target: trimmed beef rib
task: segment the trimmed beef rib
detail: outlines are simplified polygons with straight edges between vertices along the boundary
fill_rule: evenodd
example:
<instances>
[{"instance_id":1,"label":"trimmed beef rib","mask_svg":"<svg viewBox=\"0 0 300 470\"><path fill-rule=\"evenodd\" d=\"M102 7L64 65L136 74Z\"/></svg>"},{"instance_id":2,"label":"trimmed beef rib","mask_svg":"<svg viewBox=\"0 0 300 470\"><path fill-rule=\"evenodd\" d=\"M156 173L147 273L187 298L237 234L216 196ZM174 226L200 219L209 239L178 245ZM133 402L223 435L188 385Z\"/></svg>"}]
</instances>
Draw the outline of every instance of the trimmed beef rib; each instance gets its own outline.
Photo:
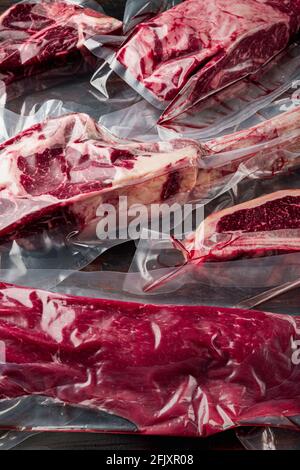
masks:
<instances>
[{"instance_id":1,"label":"trimmed beef rib","mask_svg":"<svg viewBox=\"0 0 300 470\"><path fill-rule=\"evenodd\" d=\"M88 59L92 57L83 44L87 38L96 34L103 35L112 33L121 28L122 24L117 20L90 9L61 0L42 0L38 2L25 1L14 5L0 17L0 81L7 85L16 80L28 76L32 76L42 72L48 71L76 62L82 58Z\"/></svg>"},{"instance_id":2,"label":"trimmed beef rib","mask_svg":"<svg viewBox=\"0 0 300 470\"><path fill-rule=\"evenodd\" d=\"M196 264L208 261L222 261L244 257L258 257L276 253L284 253L296 251L300 251L300 190L283 190L223 210L207 217L199 227L196 232L190 235L185 242L183 251L188 260Z\"/></svg>"},{"instance_id":3,"label":"trimmed beef rib","mask_svg":"<svg viewBox=\"0 0 300 470\"><path fill-rule=\"evenodd\" d=\"M236 2L229 0L186 0L177 6L136 27L135 31L119 51L111 66L118 73L132 86L154 105L162 109L172 101L170 106L165 113L163 119L168 120L190 107L201 99L254 72L285 48L300 27L300 0L240 0Z\"/></svg>"},{"instance_id":4,"label":"trimmed beef rib","mask_svg":"<svg viewBox=\"0 0 300 470\"><path fill-rule=\"evenodd\" d=\"M172 306L155 306L67 296L2 284L0 288L0 340L3 356L0 366L0 401L34 395L49 397L64 403L101 410L127 419L136 425L139 433L148 434L206 436L240 425L280 425L297 429L296 416L300 414L300 366L298 362L297 346L300 336L300 317L212 307Z\"/></svg>"},{"instance_id":5,"label":"trimmed beef rib","mask_svg":"<svg viewBox=\"0 0 300 470\"><path fill-rule=\"evenodd\" d=\"M150 205L173 200L179 202L185 201L196 184L197 172L196 163L199 151L198 145L191 141L180 140L171 142L152 144L144 144L115 140L89 117L83 114L72 114L62 117L48 120L29 129L0 145L0 241L24 236L37 230L59 226L69 233L77 230L83 236L95 238L97 225L100 219L97 214L101 204L111 204L118 208L119 196L127 196L128 209L134 204Z\"/></svg>"}]
</instances>

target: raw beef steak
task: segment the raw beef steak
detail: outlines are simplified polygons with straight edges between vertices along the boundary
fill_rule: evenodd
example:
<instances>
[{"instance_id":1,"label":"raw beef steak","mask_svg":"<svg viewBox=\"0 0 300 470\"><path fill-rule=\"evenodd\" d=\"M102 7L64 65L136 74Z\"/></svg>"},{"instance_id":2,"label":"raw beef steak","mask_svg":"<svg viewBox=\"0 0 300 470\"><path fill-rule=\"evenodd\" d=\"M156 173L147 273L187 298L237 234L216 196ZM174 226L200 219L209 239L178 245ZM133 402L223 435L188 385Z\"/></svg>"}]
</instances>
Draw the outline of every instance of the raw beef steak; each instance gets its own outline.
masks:
<instances>
[{"instance_id":1,"label":"raw beef steak","mask_svg":"<svg viewBox=\"0 0 300 470\"><path fill-rule=\"evenodd\" d=\"M93 10L61 0L42 0L38 2L27 1L16 4L0 16L0 81L6 85L26 76L32 76L42 72L49 71L59 73L59 68L76 63L83 57L87 60L94 60L83 44L87 38L96 34L103 35L112 33L121 28L121 22Z\"/></svg>"},{"instance_id":2,"label":"raw beef steak","mask_svg":"<svg viewBox=\"0 0 300 470\"><path fill-rule=\"evenodd\" d=\"M300 318L258 312L212 307L172 306L147 305L67 296L2 284L0 288L0 342L2 346L2 358L0 366L0 403L3 409L7 400L35 395L53 398L61 402L104 411L125 418L136 425L140 433L165 435L206 436L241 425L275 425L297 429L297 417L300 413L300 371L299 358Z\"/></svg>"},{"instance_id":3,"label":"raw beef steak","mask_svg":"<svg viewBox=\"0 0 300 470\"><path fill-rule=\"evenodd\" d=\"M68 233L78 231L83 236L95 238L97 225L101 217L97 215L101 204L112 204L117 210L120 196L127 196L128 209L134 204L151 205L170 201L185 202L196 183L197 173L196 161L199 155L199 146L192 141L179 140L174 142L141 144L114 139L89 117L83 114L71 114L63 117L51 119L41 124L36 125L0 145L0 241L22 237L33 232L59 226Z\"/></svg>"},{"instance_id":4,"label":"raw beef steak","mask_svg":"<svg viewBox=\"0 0 300 470\"><path fill-rule=\"evenodd\" d=\"M289 0L285 2L281 0L240 0L236 2L229 0L186 0L177 6L138 26L117 54L111 66L118 73L132 86L154 105L163 109L173 101L162 119L170 119L192 106L195 102L256 71L286 47L300 27L300 0Z\"/></svg>"},{"instance_id":5,"label":"raw beef steak","mask_svg":"<svg viewBox=\"0 0 300 470\"><path fill-rule=\"evenodd\" d=\"M207 217L194 234L190 235L184 244L184 253L188 260L197 263L208 261L218 261L234 259L242 257L257 257L277 253L300 251L300 190L282 190L223 210Z\"/></svg>"},{"instance_id":6,"label":"raw beef steak","mask_svg":"<svg viewBox=\"0 0 300 470\"><path fill-rule=\"evenodd\" d=\"M100 218L97 214L100 205L109 203L118 209L120 196L127 196L129 208L135 204L142 204L150 208L151 204L181 202L189 200L201 200L221 185L237 171L240 163L255 155L255 150L240 152L233 162L229 162L220 168L205 169L201 167L199 156L206 155L213 162L219 150L239 150L243 147L268 140L267 148L259 150L260 165L268 171L277 165L278 172L297 164L298 160L285 160L287 152L297 148L299 138L290 138L289 131L297 131L299 108L284 114L279 118L250 130L224 137L222 141L212 141L200 146L193 141L185 140L153 144L122 141L112 137L85 114L74 114L52 119L28 129L0 145L0 238L1 242L59 226L65 228L67 234L78 230L83 238L94 238ZM275 156L270 158L270 145ZM278 136L283 139L279 145Z\"/></svg>"}]
</instances>

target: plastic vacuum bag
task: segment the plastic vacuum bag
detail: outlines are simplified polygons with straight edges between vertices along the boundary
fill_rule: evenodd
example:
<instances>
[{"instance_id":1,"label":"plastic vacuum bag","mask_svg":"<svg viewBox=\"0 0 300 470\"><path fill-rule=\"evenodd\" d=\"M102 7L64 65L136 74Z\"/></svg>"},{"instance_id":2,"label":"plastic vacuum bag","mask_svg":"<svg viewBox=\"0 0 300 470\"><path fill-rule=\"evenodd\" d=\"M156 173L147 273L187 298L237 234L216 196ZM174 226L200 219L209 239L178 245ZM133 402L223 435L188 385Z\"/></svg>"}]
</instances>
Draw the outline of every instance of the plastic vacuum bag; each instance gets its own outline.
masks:
<instances>
[{"instance_id":1,"label":"plastic vacuum bag","mask_svg":"<svg viewBox=\"0 0 300 470\"><path fill-rule=\"evenodd\" d=\"M199 163L199 146L193 141L178 140L171 142L142 143L117 139L86 114L69 112L66 106L76 109L76 105L67 99L67 94L64 101L47 101L40 107L30 105L37 100L36 96L23 102L22 110L31 109L30 113L19 116L6 109L0 114L3 125L0 144L1 162L1 223L0 234L1 267L5 272L5 280L27 285L32 282L39 287L50 288L57 284L57 270L61 269L63 273L83 268L106 250L131 238L127 231L131 211L135 207L135 215L140 205L143 210L142 215L147 220L151 205L178 203L182 205L188 200L194 187ZM49 269L49 277L40 276L38 270ZM37 270L34 279L28 277L31 270ZM90 112L88 100L85 107ZM110 213L115 219L108 217ZM95 102L92 108L96 110Z\"/></svg>"},{"instance_id":2,"label":"plastic vacuum bag","mask_svg":"<svg viewBox=\"0 0 300 470\"><path fill-rule=\"evenodd\" d=\"M36 226L36 230L30 231L22 236L15 234L10 241L1 240L0 255L1 281L16 282L23 285L32 285L44 288L51 288L75 270L84 268L93 261L102 253L109 248L109 242L104 245L79 244L65 236L66 226L62 231L57 218L57 225L48 225L47 230L40 216L41 224ZM33 126L39 126L46 116L58 117L67 111L53 101L48 103L34 114L19 116L6 109L0 112L2 126L1 124L0 146L2 147L6 140L16 137L18 131L29 129ZM2 220L12 216L13 198L9 200L2 199L1 214ZM8 175L5 170L1 172L2 183ZM21 197L19 203L17 198L15 202L19 204L25 203ZM31 207L34 208L35 203L33 198Z\"/></svg>"},{"instance_id":3,"label":"plastic vacuum bag","mask_svg":"<svg viewBox=\"0 0 300 470\"><path fill-rule=\"evenodd\" d=\"M257 251L263 234L270 251L264 252L264 258L254 258L260 254L252 252L253 259L239 259L238 253L232 253L227 259L225 255L236 238L229 234L219 234L212 231L209 238L208 230L200 231L206 216L219 213L223 210L254 199L263 196L285 190L292 195L293 191L299 191L299 170L289 170L287 174L279 174L270 178L257 178L256 172L250 173L232 185L230 190L222 193L208 204L197 208L198 214L196 226L197 231L190 234L177 232L172 239L168 235L164 237L160 234L150 232L143 237L139 244L131 270L140 272L141 277L140 282L134 285L130 284L130 277L126 287L127 291L136 295L140 295L146 291L156 294L156 288L160 294L183 290L184 285L201 286L201 298L203 304L214 305L219 304L232 306L250 297L258 294L268 289L300 278L299 265L299 250L296 246L299 239L299 228L293 227L289 228L284 227L279 230L251 234L236 232L241 238L248 237L249 245L252 237L254 246ZM197 251L193 252L193 244L188 245L188 241L195 239L195 234L200 247L202 239L203 245L213 252L214 248L219 246L219 258L205 260L198 256ZM278 250L278 245L284 241L287 250ZM282 254L282 251L297 251L292 254ZM288 213L286 208L286 218L288 221ZM277 211L278 217L281 213Z\"/></svg>"},{"instance_id":4,"label":"plastic vacuum bag","mask_svg":"<svg viewBox=\"0 0 300 470\"><path fill-rule=\"evenodd\" d=\"M266 121L281 115L299 105L300 67L300 44L293 44L257 73L250 76L228 87L224 90L206 99L195 105L189 110L169 119L165 116L159 119L159 132L162 138L174 138L174 135L182 135L198 140L205 141L242 130L253 127Z\"/></svg>"},{"instance_id":5,"label":"plastic vacuum bag","mask_svg":"<svg viewBox=\"0 0 300 470\"><path fill-rule=\"evenodd\" d=\"M138 24L148 20L153 17L162 12L182 2L182 0L127 0L125 9L123 25L123 29L125 34L129 32Z\"/></svg>"},{"instance_id":6,"label":"plastic vacuum bag","mask_svg":"<svg viewBox=\"0 0 300 470\"><path fill-rule=\"evenodd\" d=\"M55 291L62 294L77 295L95 298L100 298L163 305L201 305L234 308L244 301L273 287L280 287L282 282L292 282L299 278L300 268L300 254L287 254L269 258L248 260L247 266L243 261L228 262L227 271L221 263L216 263L204 266L197 276L185 277L175 291L174 288L157 289L150 292L144 292L142 288L145 281L139 270L143 267L137 256L130 272L119 272L115 266L109 268L110 264L106 262L101 271L81 272L72 272L55 287ZM300 290L294 289L292 298L290 292L265 302L261 308L266 311L276 313L297 314L299 310ZM157 270L161 277L167 271L171 256L171 246L168 252L165 245L165 250L160 250L160 264L165 267ZM150 274L155 271L149 269L150 261L148 267ZM130 268L130 258L128 264Z\"/></svg>"},{"instance_id":7,"label":"plastic vacuum bag","mask_svg":"<svg viewBox=\"0 0 300 470\"><path fill-rule=\"evenodd\" d=\"M296 2L283 5L281 1L266 3L246 0L237 4L233 3L224 7L224 0L209 2L202 0L188 0L142 24L135 29L110 63L110 67L147 100L159 109L165 110L166 106L168 116L182 113L201 100L250 74L255 73L285 48L298 30L300 23L300 5ZM241 62L241 51L243 51L243 61ZM268 40L272 34L273 41ZM253 43L253 51L249 45Z\"/></svg>"},{"instance_id":8,"label":"plastic vacuum bag","mask_svg":"<svg viewBox=\"0 0 300 470\"><path fill-rule=\"evenodd\" d=\"M2 269L8 270L6 280L28 285L27 270L49 268L49 284L33 284L39 287L50 288L57 282L57 268L67 272L82 268L110 247L139 236L127 230L132 219L139 215L138 224L144 223L147 228L150 214L155 221L164 216L169 217L170 206L179 205L179 214L186 203L207 203L228 190L251 173L259 171L261 176L273 176L296 165L299 155L284 149L299 139L297 129L271 142L232 152L206 157L200 157L207 149L193 141L181 140L153 143L142 143L117 139L100 126L90 116L80 113L69 113L61 101L47 101L35 112L19 117L6 109L2 116L4 138L11 137L1 144L1 180L2 208L1 245ZM107 219L107 210L111 211L115 219ZM121 198L127 198L125 207L120 205ZM158 207L158 214L152 212L153 205ZM54 116L43 122L43 116ZM39 150L32 154L32 145ZM56 180L51 176L55 168ZM69 173L62 164L65 160ZM60 168L60 180L56 168ZM15 135L17 130L22 130L20 134ZM135 207L134 215L129 213ZM99 148L102 153L99 161ZM252 169L248 166L251 160Z\"/></svg>"},{"instance_id":9,"label":"plastic vacuum bag","mask_svg":"<svg viewBox=\"0 0 300 470\"><path fill-rule=\"evenodd\" d=\"M25 0L14 5L0 16L1 57L0 64L0 93L1 99L9 100L21 94L30 87L45 87L44 79L49 80L50 77L56 80L94 70L97 63L95 58L84 45L85 40L94 35L107 35L116 34L121 30L122 24L119 20L109 17L103 13L97 2L91 1L86 2L78 1ZM27 80L19 81L27 76Z\"/></svg>"},{"instance_id":10,"label":"plastic vacuum bag","mask_svg":"<svg viewBox=\"0 0 300 470\"><path fill-rule=\"evenodd\" d=\"M279 136L287 130L297 127L296 109L300 105L299 94L300 75L299 58L299 44L295 43L279 55L258 73L250 76L203 100L189 111L185 112L170 120L160 119L160 111L144 100L138 99L138 95L119 78L112 70L109 65L114 56L113 52L105 65L96 71L91 81L92 86L109 101L115 98L122 90L123 96L132 97L136 102L127 101L121 109L116 109L111 113L106 113L101 122L115 133L121 137L146 140L149 136L163 140L178 138L192 138L203 143L212 141L212 143L228 136L236 136L238 141L238 148L250 146L265 141ZM94 39L87 42L90 51L101 57L103 46ZM238 131L244 131L244 139L239 138ZM296 114L291 114L294 108ZM143 120L138 118L142 114ZM284 124L288 120L288 127Z\"/></svg>"},{"instance_id":11,"label":"plastic vacuum bag","mask_svg":"<svg viewBox=\"0 0 300 470\"><path fill-rule=\"evenodd\" d=\"M82 242L97 238L97 225L101 218L100 205L111 204L117 207L122 196L127 197L129 209L132 204L148 205L156 203L162 203L174 198L177 202L186 201L195 184L199 153L199 146L192 141L178 140L172 142L144 143L121 141L113 137L86 114L74 113L50 119L35 125L6 141L0 147L2 219L0 234L2 242L10 241L17 235L21 238L31 236L32 228L46 228L50 222L52 229L58 228L62 236L76 232ZM38 249L37 245L28 241L27 245L32 245L32 249Z\"/></svg>"},{"instance_id":12,"label":"plastic vacuum bag","mask_svg":"<svg viewBox=\"0 0 300 470\"><path fill-rule=\"evenodd\" d=\"M300 371L298 359L299 355L300 324L298 317L220 308L177 306L156 306L64 296L2 284L0 302L1 385L0 390L1 427L29 430L75 430L195 436L206 436L242 425L272 425L295 430L299 429L300 401L299 392ZM278 372L274 375L271 362Z\"/></svg>"}]
</instances>

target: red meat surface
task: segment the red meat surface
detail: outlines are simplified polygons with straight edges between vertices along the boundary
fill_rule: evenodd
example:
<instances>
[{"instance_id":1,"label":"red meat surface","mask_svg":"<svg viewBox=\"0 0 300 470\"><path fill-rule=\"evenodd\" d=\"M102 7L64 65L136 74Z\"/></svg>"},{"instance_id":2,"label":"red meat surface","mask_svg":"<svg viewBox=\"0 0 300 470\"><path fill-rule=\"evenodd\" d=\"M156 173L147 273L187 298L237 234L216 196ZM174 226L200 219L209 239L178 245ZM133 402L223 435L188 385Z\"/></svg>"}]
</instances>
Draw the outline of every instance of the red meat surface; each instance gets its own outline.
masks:
<instances>
[{"instance_id":1,"label":"red meat surface","mask_svg":"<svg viewBox=\"0 0 300 470\"><path fill-rule=\"evenodd\" d=\"M281 253L295 252L300 251L300 189L278 191L217 212L207 217L194 233L190 235L184 243L184 252L188 259L194 262L201 263L205 261L217 261L235 259L246 257L258 257Z\"/></svg>"},{"instance_id":2,"label":"red meat surface","mask_svg":"<svg viewBox=\"0 0 300 470\"><path fill-rule=\"evenodd\" d=\"M85 232L86 236L95 239L97 226L100 220L99 209L102 204L108 203L118 208L120 196L127 196L128 208L135 204L147 205L166 202L172 198L178 202L184 202L195 185L197 176L198 145L191 141L179 140L171 142L145 143L122 141L113 137L86 114L76 113L56 118L49 119L22 132L0 145L0 243L43 230L59 227L66 236L72 232Z\"/></svg>"},{"instance_id":3,"label":"red meat surface","mask_svg":"<svg viewBox=\"0 0 300 470\"><path fill-rule=\"evenodd\" d=\"M92 59L83 43L89 37L96 34L103 35L112 33L121 28L121 22L96 11L60 0L51 1L43 0L39 2L26 1L14 5L0 16L0 80L6 85L26 76L32 76L45 71L51 70L77 62L84 57L88 60Z\"/></svg>"},{"instance_id":4,"label":"red meat surface","mask_svg":"<svg viewBox=\"0 0 300 470\"><path fill-rule=\"evenodd\" d=\"M145 305L67 296L2 284L0 288L0 342L3 356L0 367L0 400L35 395L51 397L63 402L102 410L133 422L141 433L174 435L207 436L242 424L269 423L293 427L293 417L300 414L300 369L297 347L300 336L300 318L296 317L214 307L168 306Z\"/></svg>"},{"instance_id":5,"label":"red meat surface","mask_svg":"<svg viewBox=\"0 0 300 470\"><path fill-rule=\"evenodd\" d=\"M165 108L171 101L172 103L161 119L169 120L204 97L256 71L284 49L298 30L300 25L300 0L289 0L284 2L280 0L240 0L236 2L229 0L186 0L177 6L138 26L117 54L116 60L111 66L117 71L148 100L158 107Z\"/></svg>"}]
</instances>

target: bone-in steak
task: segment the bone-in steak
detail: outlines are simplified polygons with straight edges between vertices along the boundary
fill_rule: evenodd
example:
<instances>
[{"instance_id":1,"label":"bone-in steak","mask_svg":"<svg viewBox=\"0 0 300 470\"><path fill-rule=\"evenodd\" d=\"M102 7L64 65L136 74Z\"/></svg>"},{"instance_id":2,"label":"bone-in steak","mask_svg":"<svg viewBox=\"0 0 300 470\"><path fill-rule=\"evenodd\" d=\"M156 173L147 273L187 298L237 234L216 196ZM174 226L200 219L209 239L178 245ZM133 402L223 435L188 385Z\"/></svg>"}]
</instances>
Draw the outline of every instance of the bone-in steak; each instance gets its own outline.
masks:
<instances>
[{"instance_id":1,"label":"bone-in steak","mask_svg":"<svg viewBox=\"0 0 300 470\"><path fill-rule=\"evenodd\" d=\"M171 142L145 143L122 141L113 138L88 116L84 114L71 114L36 125L0 145L0 242L20 236L32 231L58 225L68 233L75 230L95 238L97 224L101 217L96 216L101 204L109 203L118 209L119 196L127 196L128 209L134 204L150 205L169 201L184 202L196 184L197 172L196 162L200 151L198 145L192 141L179 140Z\"/></svg>"},{"instance_id":2,"label":"bone-in steak","mask_svg":"<svg viewBox=\"0 0 300 470\"><path fill-rule=\"evenodd\" d=\"M223 210L213 214L206 218L194 234L190 235L184 244L184 255L192 262L199 263L210 261L218 261L234 259L242 257L257 257L277 253L284 253L296 251L300 251L300 189L279 191L261 197Z\"/></svg>"}]
</instances>

